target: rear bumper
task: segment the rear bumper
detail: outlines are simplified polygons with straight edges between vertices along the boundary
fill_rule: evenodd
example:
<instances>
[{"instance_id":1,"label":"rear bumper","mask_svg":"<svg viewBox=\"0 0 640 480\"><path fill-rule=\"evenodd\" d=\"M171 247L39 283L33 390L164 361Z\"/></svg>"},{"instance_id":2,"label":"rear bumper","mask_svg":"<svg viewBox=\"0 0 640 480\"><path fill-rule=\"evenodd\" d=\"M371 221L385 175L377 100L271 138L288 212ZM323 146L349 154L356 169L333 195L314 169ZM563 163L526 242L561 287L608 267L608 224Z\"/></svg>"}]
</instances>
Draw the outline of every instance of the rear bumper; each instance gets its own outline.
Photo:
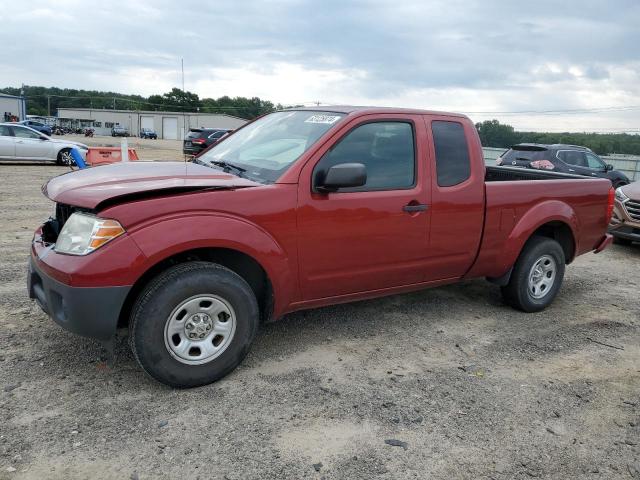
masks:
<instances>
[{"instance_id":1,"label":"rear bumper","mask_svg":"<svg viewBox=\"0 0 640 480\"><path fill-rule=\"evenodd\" d=\"M37 264L38 260L32 257L30 259L29 271L27 280L29 297L35 300L43 310L49 316L60 326L73 333L103 341L109 340L115 334L120 312L131 287L127 286L101 287L73 287L60 282L45 273Z\"/></svg>"}]
</instances>

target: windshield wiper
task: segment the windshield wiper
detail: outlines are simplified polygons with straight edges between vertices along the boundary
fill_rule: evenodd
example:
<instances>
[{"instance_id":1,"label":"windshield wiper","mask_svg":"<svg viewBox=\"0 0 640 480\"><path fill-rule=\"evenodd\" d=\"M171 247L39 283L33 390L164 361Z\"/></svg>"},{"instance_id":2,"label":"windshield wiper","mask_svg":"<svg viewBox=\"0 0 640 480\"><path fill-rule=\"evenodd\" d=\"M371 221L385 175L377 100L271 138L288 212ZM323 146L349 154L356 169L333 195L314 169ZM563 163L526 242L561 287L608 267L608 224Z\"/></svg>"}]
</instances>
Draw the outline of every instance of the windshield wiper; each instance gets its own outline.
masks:
<instances>
[{"instance_id":1,"label":"windshield wiper","mask_svg":"<svg viewBox=\"0 0 640 480\"><path fill-rule=\"evenodd\" d=\"M233 164L227 162L223 160L212 160L214 161L210 161L211 164L222 167L223 171L227 172L231 169L235 170L238 174L238 176L243 176L243 173L246 172L246 169Z\"/></svg>"}]
</instances>

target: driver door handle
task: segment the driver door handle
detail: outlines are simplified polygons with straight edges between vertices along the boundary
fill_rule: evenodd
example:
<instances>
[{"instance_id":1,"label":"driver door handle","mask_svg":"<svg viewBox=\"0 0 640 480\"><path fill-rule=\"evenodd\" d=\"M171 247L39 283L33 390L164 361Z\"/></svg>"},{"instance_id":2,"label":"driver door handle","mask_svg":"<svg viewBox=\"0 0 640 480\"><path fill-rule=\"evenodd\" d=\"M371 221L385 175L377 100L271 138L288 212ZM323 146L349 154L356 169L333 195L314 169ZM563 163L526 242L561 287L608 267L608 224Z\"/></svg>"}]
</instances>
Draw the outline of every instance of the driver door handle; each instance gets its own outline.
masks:
<instances>
[{"instance_id":1,"label":"driver door handle","mask_svg":"<svg viewBox=\"0 0 640 480\"><path fill-rule=\"evenodd\" d=\"M415 204L411 203L409 204L408 204L403 207L403 211L411 213L418 212L426 211L428 209L428 205L424 204Z\"/></svg>"}]
</instances>

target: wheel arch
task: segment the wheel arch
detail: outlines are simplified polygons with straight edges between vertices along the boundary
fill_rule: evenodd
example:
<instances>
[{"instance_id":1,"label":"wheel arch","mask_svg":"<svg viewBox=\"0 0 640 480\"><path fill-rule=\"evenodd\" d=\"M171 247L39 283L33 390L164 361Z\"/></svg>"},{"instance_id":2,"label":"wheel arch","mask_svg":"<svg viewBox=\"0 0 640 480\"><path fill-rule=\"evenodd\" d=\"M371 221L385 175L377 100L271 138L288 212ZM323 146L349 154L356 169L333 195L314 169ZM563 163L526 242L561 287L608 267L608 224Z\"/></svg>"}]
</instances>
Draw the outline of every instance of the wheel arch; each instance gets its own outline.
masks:
<instances>
[{"instance_id":1,"label":"wheel arch","mask_svg":"<svg viewBox=\"0 0 640 480\"><path fill-rule=\"evenodd\" d=\"M163 258L152 265L138 278L127 295L119 316L118 327L126 327L129 322L132 308L136 300L145 287L152 279L173 266L192 261L206 261L224 266L236 273L248 283L255 295L259 305L261 321L266 322L272 318L274 306L274 291L272 282L265 268L254 258L246 253L236 249L221 247L201 247L182 251Z\"/></svg>"}]
</instances>

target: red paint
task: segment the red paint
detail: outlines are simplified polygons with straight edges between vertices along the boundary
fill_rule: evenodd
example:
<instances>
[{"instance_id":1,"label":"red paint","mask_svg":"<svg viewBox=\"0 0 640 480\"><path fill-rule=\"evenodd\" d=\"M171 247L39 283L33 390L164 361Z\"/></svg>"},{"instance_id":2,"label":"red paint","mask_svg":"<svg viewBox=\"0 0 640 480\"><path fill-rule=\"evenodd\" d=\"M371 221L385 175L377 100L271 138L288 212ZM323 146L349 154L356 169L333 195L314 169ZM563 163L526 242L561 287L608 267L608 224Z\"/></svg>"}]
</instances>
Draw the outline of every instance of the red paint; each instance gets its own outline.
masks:
<instances>
[{"instance_id":1,"label":"red paint","mask_svg":"<svg viewBox=\"0 0 640 480\"><path fill-rule=\"evenodd\" d=\"M608 202L610 182L603 179L484 182L485 170L480 142L473 123L464 116L416 110L388 109L338 109L347 114L289 168L274 185L264 185L192 163L166 162L119 164L81 171L55 178L43 190L54 201L96 210L101 217L118 219L128 233L84 258L58 254L36 242L32 252L39 266L60 281L75 286L132 285L160 261L178 253L197 248L225 248L238 250L255 259L265 270L272 284L275 298L274 317L295 310L415 290L468 278L501 276L511 268L528 238L541 226L551 221L567 225L574 239L576 255L606 247L605 231L609 220ZM408 190L319 194L311 191L311 172L324 153L359 123L383 119L403 119L415 125L417 164L417 184ZM437 186L431 124L435 120L458 121L465 127L472 166L470 178L461 184L445 188ZM425 212L407 213L401 207L412 202L430 205ZM139 198L130 197L141 192L147 195Z\"/></svg>"}]
</instances>

